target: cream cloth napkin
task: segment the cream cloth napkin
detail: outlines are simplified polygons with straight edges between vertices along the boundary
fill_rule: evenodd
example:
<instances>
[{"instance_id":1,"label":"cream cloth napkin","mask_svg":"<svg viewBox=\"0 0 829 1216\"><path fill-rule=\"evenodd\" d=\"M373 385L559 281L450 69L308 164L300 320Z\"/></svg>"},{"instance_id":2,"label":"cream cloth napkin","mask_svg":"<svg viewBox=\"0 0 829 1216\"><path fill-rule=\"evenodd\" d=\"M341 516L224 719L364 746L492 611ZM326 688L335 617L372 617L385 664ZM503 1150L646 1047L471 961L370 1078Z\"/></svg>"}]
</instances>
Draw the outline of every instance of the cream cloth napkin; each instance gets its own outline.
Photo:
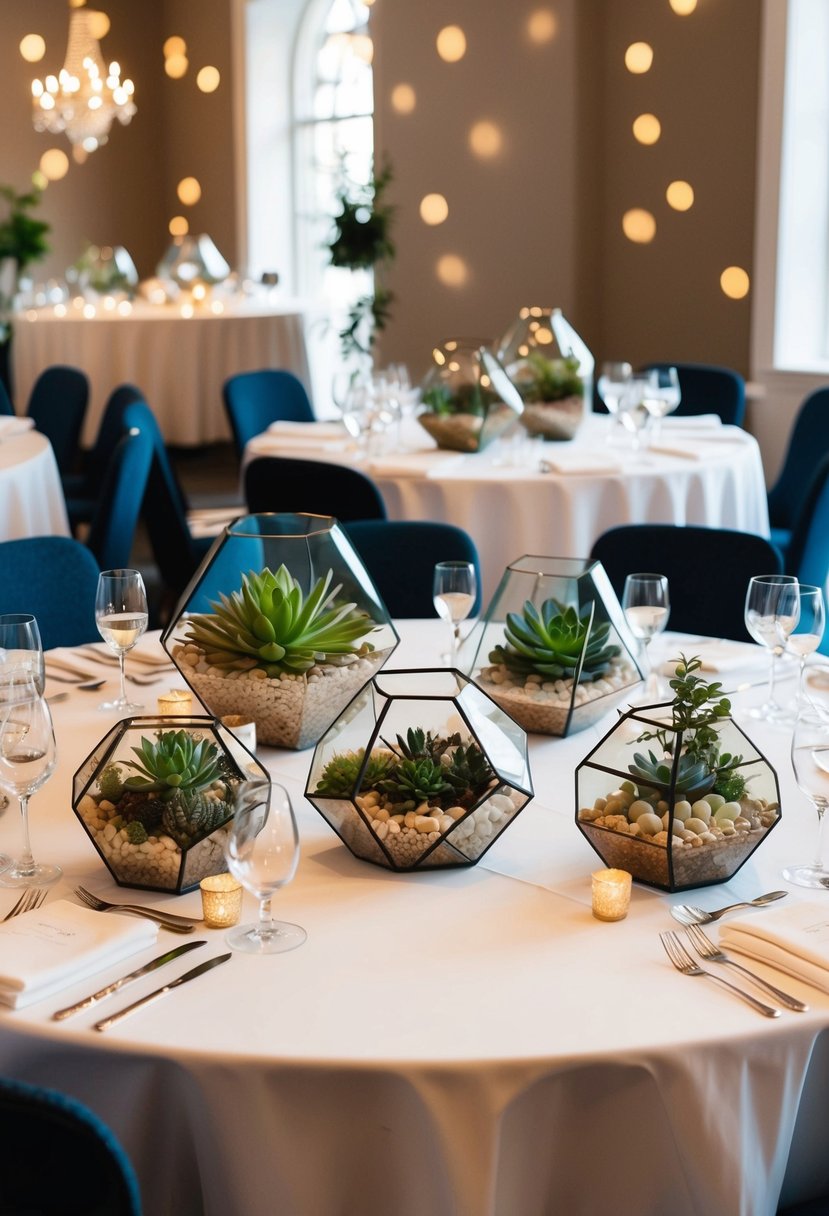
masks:
<instances>
[{"instance_id":1,"label":"cream cloth napkin","mask_svg":"<svg viewBox=\"0 0 829 1216\"><path fill-rule=\"evenodd\" d=\"M561 448L548 452L546 446L540 462L541 472L552 472L564 475L578 475L619 472L622 467L621 461L612 455L578 448L573 449Z\"/></svg>"},{"instance_id":2,"label":"cream cloth napkin","mask_svg":"<svg viewBox=\"0 0 829 1216\"><path fill-rule=\"evenodd\" d=\"M267 455L284 456L296 451L312 455L318 452L339 452L348 450L353 446L353 442L342 428L339 432L337 438L324 438L311 429L307 435L303 434L298 435L266 432L253 439L247 453L250 459ZM312 429L314 424L304 424Z\"/></svg>"},{"instance_id":3,"label":"cream cloth napkin","mask_svg":"<svg viewBox=\"0 0 829 1216\"><path fill-rule=\"evenodd\" d=\"M729 921L720 931L720 943L723 948L769 964L780 971L809 983L825 992L829 992L829 902L825 899L798 903L757 912Z\"/></svg>"},{"instance_id":4,"label":"cream cloth napkin","mask_svg":"<svg viewBox=\"0 0 829 1216\"><path fill-rule=\"evenodd\" d=\"M0 441L26 432L34 427L34 421L31 417L25 416L16 416L4 415L0 417Z\"/></svg>"},{"instance_id":5,"label":"cream cloth napkin","mask_svg":"<svg viewBox=\"0 0 829 1216\"><path fill-rule=\"evenodd\" d=\"M373 458L369 461L368 470L372 476L397 478L416 477L439 478L451 470L460 467L467 458L463 455L439 449L399 454Z\"/></svg>"},{"instance_id":6,"label":"cream cloth napkin","mask_svg":"<svg viewBox=\"0 0 829 1216\"><path fill-rule=\"evenodd\" d=\"M663 419L662 424L666 431L681 430L716 430L722 426L722 418L717 414L703 414L701 415L690 415L668 416Z\"/></svg>"},{"instance_id":7,"label":"cream cloth napkin","mask_svg":"<svg viewBox=\"0 0 829 1216\"><path fill-rule=\"evenodd\" d=\"M268 427L268 433L281 437L291 437L300 438L312 444L321 439L346 439L347 435L343 423L334 421L330 422L321 421L306 423L293 422L284 420L277 420Z\"/></svg>"},{"instance_id":8,"label":"cream cloth napkin","mask_svg":"<svg viewBox=\"0 0 829 1216\"><path fill-rule=\"evenodd\" d=\"M754 644L725 640L712 639L679 644L677 648L689 658L695 655L701 659L701 671L721 674L761 666L767 666L769 661L768 652ZM667 659L660 667L661 673L673 676L676 663Z\"/></svg>"},{"instance_id":9,"label":"cream cloth napkin","mask_svg":"<svg viewBox=\"0 0 829 1216\"><path fill-rule=\"evenodd\" d=\"M110 913L101 913L63 899L0 923L0 1003L16 1009L50 996L64 988L153 945L157 941L158 929L154 922L146 919Z\"/></svg>"}]
</instances>

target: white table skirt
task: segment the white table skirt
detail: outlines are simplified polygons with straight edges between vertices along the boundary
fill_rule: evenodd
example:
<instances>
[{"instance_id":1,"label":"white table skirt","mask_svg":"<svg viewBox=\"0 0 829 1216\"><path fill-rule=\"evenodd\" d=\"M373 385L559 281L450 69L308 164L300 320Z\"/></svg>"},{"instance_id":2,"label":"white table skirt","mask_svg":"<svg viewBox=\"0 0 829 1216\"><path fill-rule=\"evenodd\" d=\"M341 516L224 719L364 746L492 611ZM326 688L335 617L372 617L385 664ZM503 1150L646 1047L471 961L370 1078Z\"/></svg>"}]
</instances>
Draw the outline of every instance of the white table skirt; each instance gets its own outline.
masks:
<instances>
[{"instance_id":1,"label":"white table skirt","mask_svg":"<svg viewBox=\"0 0 829 1216\"><path fill-rule=\"evenodd\" d=\"M69 535L69 526L59 472L52 448L47 438L33 430L3 439L0 443L0 541L45 535Z\"/></svg>"},{"instance_id":2,"label":"white table skirt","mask_svg":"<svg viewBox=\"0 0 829 1216\"><path fill-rule=\"evenodd\" d=\"M274 367L293 371L308 386L309 380L302 308L288 303L283 307L231 306L220 316L205 310L184 318L176 306L155 307L137 303L129 316L100 312L93 318L78 316L55 317L49 309L17 316L13 346L15 398L22 413L37 376L49 365L65 363L82 369L90 379L91 395L82 438L86 447L93 443L108 395L120 384L132 383L142 390L156 415L167 443L186 446L229 440L230 432L222 401L222 387L227 377L238 372Z\"/></svg>"},{"instance_id":3,"label":"white table skirt","mask_svg":"<svg viewBox=\"0 0 829 1216\"><path fill-rule=\"evenodd\" d=\"M462 526L475 540L481 562L484 604L490 599L507 564L526 553L586 558L595 539L607 529L625 523L668 523L730 528L769 536L769 526L765 483L759 447L753 437L737 427L723 427L715 432L680 426L682 419L667 419L663 443L689 455L653 451L638 456L607 445L610 418L590 415L574 441L564 444L532 445L495 444L478 455L455 455L436 451L420 427L405 430L403 461L391 454L362 460L358 465L377 482L391 519L430 519ZM302 448L300 438L272 432L251 441L245 458L273 454L355 463L355 451L344 443L324 442ZM539 458L554 458L564 452L574 471L557 473L539 471ZM597 459L610 462L606 470L582 471L586 462Z\"/></svg>"}]
</instances>

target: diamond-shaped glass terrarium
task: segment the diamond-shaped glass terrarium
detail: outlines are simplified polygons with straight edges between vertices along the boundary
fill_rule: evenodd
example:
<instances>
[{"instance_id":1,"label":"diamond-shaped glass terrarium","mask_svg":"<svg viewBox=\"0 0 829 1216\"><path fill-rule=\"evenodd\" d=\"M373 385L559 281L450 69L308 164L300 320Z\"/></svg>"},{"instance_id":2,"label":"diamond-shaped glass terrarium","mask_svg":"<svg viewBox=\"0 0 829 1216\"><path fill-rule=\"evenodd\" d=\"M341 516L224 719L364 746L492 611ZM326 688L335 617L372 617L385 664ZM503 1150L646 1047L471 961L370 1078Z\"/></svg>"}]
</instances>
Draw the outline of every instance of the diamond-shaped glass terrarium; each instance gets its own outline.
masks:
<instances>
[{"instance_id":1,"label":"diamond-shaped glass terrarium","mask_svg":"<svg viewBox=\"0 0 829 1216\"><path fill-rule=\"evenodd\" d=\"M113 726L74 774L72 803L74 811L116 882L123 886L175 892L190 890L204 878L226 870L223 848L228 822L233 818L235 790L239 783L254 776L267 778L267 772L231 732L213 717L143 716L124 719Z\"/></svg>"},{"instance_id":2,"label":"diamond-shaped glass terrarium","mask_svg":"<svg viewBox=\"0 0 829 1216\"><path fill-rule=\"evenodd\" d=\"M406 871L474 865L531 799L533 792L528 763L526 733L461 673L450 669L385 671L371 681L326 732L315 750L305 794L356 857L396 870Z\"/></svg>"},{"instance_id":3,"label":"diamond-shaped glass terrarium","mask_svg":"<svg viewBox=\"0 0 829 1216\"><path fill-rule=\"evenodd\" d=\"M241 715L256 722L258 742L268 745L301 749L314 744L352 697L386 661L399 640L377 590L344 531L334 518L301 514L262 514L241 517L225 528L187 588L161 642L180 672L207 710L218 717Z\"/></svg>"},{"instance_id":4,"label":"diamond-shaped glass terrarium","mask_svg":"<svg viewBox=\"0 0 829 1216\"><path fill-rule=\"evenodd\" d=\"M734 875L780 820L779 788L775 770L730 716L730 706L714 684L712 700L699 700L694 707L680 701L635 708L625 713L576 769L577 826L608 867L628 870L637 881L672 892L724 882ZM693 691L704 686L690 660L687 670L678 666L677 676L691 676Z\"/></svg>"},{"instance_id":5,"label":"diamond-shaped glass terrarium","mask_svg":"<svg viewBox=\"0 0 829 1216\"><path fill-rule=\"evenodd\" d=\"M520 394L487 343L472 339L451 339L432 351L433 365L421 384L418 421L441 448L464 452L477 452L501 435L521 414L523 406Z\"/></svg>"},{"instance_id":6,"label":"diamond-shaped glass terrarium","mask_svg":"<svg viewBox=\"0 0 829 1216\"><path fill-rule=\"evenodd\" d=\"M619 702L642 677L634 655L637 648L605 570L599 562L526 555L508 565L489 607L462 646L460 665L491 698L530 732L561 736L590 727Z\"/></svg>"},{"instance_id":7,"label":"diamond-shaped glass terrarium","mask_svg":"<svg viewBox=\"0 0 829 1216\"><path fill-rule=\"evenodd\" d=\"M500 361L521 395L524 405L520 422L531 435L548 440L569 440L574 437L586 413L592 409L593 357L583 341L557 308L525 307L502 339L499 348Z\"/></svg>"}]
</instances>

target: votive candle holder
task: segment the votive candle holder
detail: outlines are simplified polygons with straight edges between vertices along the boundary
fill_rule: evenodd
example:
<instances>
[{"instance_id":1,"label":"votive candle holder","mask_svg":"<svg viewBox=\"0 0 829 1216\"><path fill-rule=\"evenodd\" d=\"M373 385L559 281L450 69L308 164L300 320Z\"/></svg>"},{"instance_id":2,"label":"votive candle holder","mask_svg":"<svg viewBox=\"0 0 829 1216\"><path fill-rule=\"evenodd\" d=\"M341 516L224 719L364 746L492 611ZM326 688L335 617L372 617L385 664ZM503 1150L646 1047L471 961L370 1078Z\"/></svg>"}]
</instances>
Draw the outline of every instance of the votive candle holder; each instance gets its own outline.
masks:
<instances>
[{"instance_id":1,"label":"votive candle holder","mask_svg":"<svg viewBox=\"0 0 829 1216\"><path fill-rule=\"evenodd\" d=\"M227 872L202 879L200 885L202 900L204 922L207 927L216 928L226 928L237 924L240 918L243 892L241 884Z\"/></svg>"},{"instance_id":2,"label":"votive candle holder","mask_svg":"<svg viewBox=\"0 0 829 1216\"><path fill-rule=\"evenodd\" d=\"M159 695L157 699L157 706L159 714L166 716L193 716L193 700L191 692L187 689L172 689Z\"/></svg>"},{"instance_id":3,"label":"votive candle holder","mask_svg":"<svg viewBox=\"0 0 829 1216\"><path fill-rule=\"evenodd\" d=\"M609 868L592 873L592 908L593 916L600 920L610 922L624 919L628 912L630 902L632 877L631 873L618 869Z\"/></svg>"}]
</instances>

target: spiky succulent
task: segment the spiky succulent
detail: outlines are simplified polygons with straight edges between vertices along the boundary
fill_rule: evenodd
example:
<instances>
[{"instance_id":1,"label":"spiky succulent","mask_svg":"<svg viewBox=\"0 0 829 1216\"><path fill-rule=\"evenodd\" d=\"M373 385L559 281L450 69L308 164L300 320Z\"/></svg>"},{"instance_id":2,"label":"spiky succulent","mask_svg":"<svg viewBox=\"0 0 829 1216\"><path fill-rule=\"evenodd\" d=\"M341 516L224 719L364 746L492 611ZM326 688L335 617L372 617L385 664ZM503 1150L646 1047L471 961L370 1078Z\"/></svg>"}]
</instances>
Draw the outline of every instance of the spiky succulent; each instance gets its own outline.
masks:
<instances>
[{"instance_id":1,"label":"spiky succulent","mask_svg":"<svg viewBox=\"0 0 829 1216\"><path fill-rule=\"evenodd\" d=\"M375 626L375 622L352 603L336 602L340 586L330 588L333 575L331 569L316 582L308 596L304 597L300 586L283 564L275 573L268 569L243 575L241 589L228 596L220 593L220 602L211 601L212 613L194 615L187 622L187 638L202 649L207 663L220 669L245 670L260 668L273 677L286 672L303 673L319 662L328 661L335 656L361 654L372 648L367 642L357 645Z\"/></svg>"},{"instance_id":2,"label":"spiky succulent","mask_svg":"<svg viewBox=\"0 0 829 1216\"><path fill-rule=\"evenodd\" d=\"M314 793L334 797L345 797L354 792L365 754L364 748L353 751L340 753L334 756L328 763L322 773ZM393 773L396 763L396 758L392 753L383 751L373 752L369 756L360 786L361 793L376 789Z\"/></svg>"},{"instance_id":3,"label":"spiky succulent","mask_svg":"<svg viewBox=\"0 0 829 1216\"><path fill-rule=\"evenodd\" d=\"M446 779L442 765L427 757L416 759L401 759L390 777L379 783L379 788L395 800L402 801L413 799L418 802L422 802L440 798L444 794L450 792L452 787Z\"/></svg>"},{"instance_id":4,"label":"spiky succulent","mask_svg":"<svg viewBox=\"0 0 829 1216\"><path fill-rule=\"evenodd\" d=\"M170 799L179 791L198 792L212 783L220 772L220 757L217 745L207 739L196 740L188 730L157 731L155 742L143 736L140 746L132 749L138 760L124 760L124 765L136 771L136 775L128 777L124 782L125 791L157 794L161 802Z\"/></svg>"},{"instance_id":5,"label":"spiky succulent","mask_svg":"<svg viewBox=\"0 0 829 1216\"><path fill-rule=\"evenodd\" d=\"M493 770L485 754L475 742L469 742L466 746L462 743L449 752L452 761L443 770L446 779L455 793L459 802L464 804L468 801L473 801L487 789L493 776Z\"/></svg>"},{"instance_id":6,"label":"spiky succulent","mask_svg":"<svg viewBox=\"0 0 829 1216\"><path fill-rule=\"evenodd\" d=\"M161 824L164 830L183 847L188 847L197 840L209 834L228 820L233 812L233 801L227 798L212 797L199 793L187 795L175 790L172 797L165 803Z\"/></svg>"},{"instance_id":7,"label":"spiky succulent","mask_svg":"<svg viewBox=\"0 0 829 1216\"><path fill-rule=\"evenodd\" d=\"M687 754L681 754L678 759L675 788L676 796L693 802L712 790L717 776L705 762ZM646 756L642 753L634 753L634 763L628 766L632 775L643 784L652 788L662 788L666 790L670 785L674 758L669 755L658 758L650 749Z\"/></svg>"},{"instance_id":8,"label":"spiky succulent","mask_svg":"<svg viewBox=\"0 0 829 1216\"><path fill-rule=\"evenodd\" d=\"M620 646L607 643L611 627L609 621L592 623L593 606L588 603L579 614L574 606L567 606L552 597L543 602L539 610L530 600L525 602L522 613L507 613L505 628L505 644L496 646L488 657L491 663L502 664L515 674L526 675L535 672L550 679L578 677L580 683L598 679L606 672L612 659L620 653Z\"/></svg>"}]
</instances>

